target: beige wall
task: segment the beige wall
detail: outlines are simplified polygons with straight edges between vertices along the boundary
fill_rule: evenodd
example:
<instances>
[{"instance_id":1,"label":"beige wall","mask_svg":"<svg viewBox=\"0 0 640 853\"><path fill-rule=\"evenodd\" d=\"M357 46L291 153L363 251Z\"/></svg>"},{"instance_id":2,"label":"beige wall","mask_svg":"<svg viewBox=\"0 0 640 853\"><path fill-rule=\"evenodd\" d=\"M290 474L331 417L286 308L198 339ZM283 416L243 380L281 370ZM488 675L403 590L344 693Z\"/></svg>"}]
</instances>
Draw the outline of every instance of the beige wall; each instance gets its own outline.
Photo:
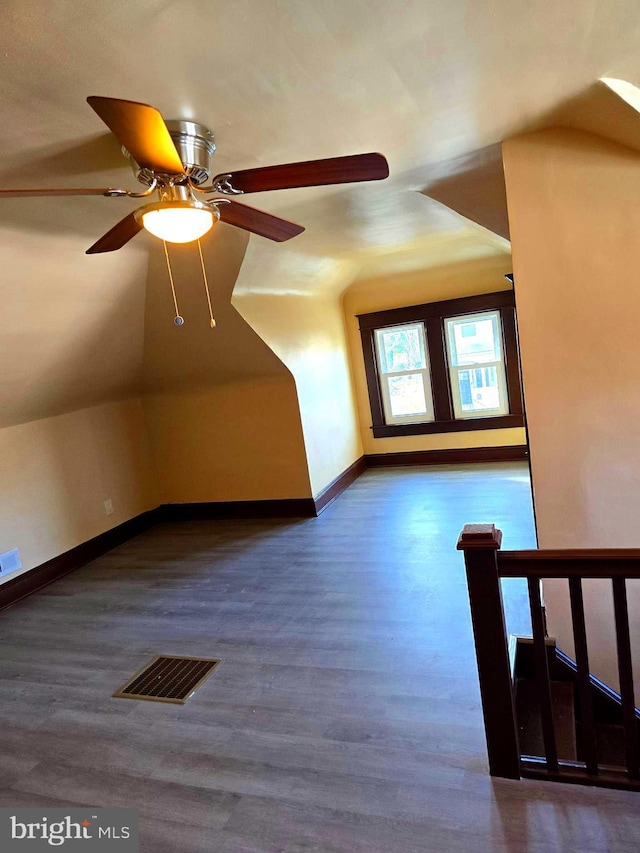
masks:
<instances>
[{"instance_id":1,"label":"beige wall","mask_svg":"<svg viewBox=\"0 0 640 853\"><path fill-rule=\"evenodd\" d=\"M205 501L259 500L310 497L311 493L295 389L291 380L275 378L235 383L180 393L147 395L143 402L158 476L162 503L183 503Z\"/></svg>"},{"instance_id":2,"label":"beige wall","mask_svg":"<svg viewBox=\"0 0 640 853\"><path fill-rule=\"evenodd\" d=\"M108 403L50 418L34 421L0 430L0 552L18 547L25 571L157 505L158 495L144 423L142 408L138 400ZM114 514L107 517L103 502L108 499L113 501Z\"/></svg>"},{"instance_id":3,"label":"beige wall","mask_svg":"<svg viewBox=\"0 0 640 853\"><path fill-rule=\"evenodd\" d=\"M299 255L283 245L269 246L255 240L250 245L234 291L233 302L243 316L287 367L295 380L312 492L316 495L351 464L362 455L339 290L354 271L351 264L325 258Z\"/></svg>"},{"instance_id":4,"label":"beige wall","mask_svg":"<svg viewBox=\"0 0 640 853\"><path fill-rule=\"evenodd\" d=\"M348 335L358 407L361 439L364 452L369 454L395 452L524 444L526 440L524 428L499 429L375 439L370 428L371 416L357 315L376 311L508 289L504 274L511 272L511 259L507 251L443 267L412 271L385 277L354 282L346 291L344 297L344 311Z\"/></svg>"},{"instance_id":5,"label":"beige wall","mask_svg":"<svg viewBox=\"0 0 640 853\"><path fill-rule=\"evenodd\" d=\"M640 406L638 386L640 291L633 278L640 265L640 160L636 152L578 131L554 130L518 137L503 144L524 379L539 546L544 548L639 547L640 467L638 463ZM584 585L592 670L613 686L617 685L609 582L593 581ZM569 654L573 652L565 581L544 583L550 631ZM640 592L637 582L628 584L636 652L640 654Z\"/></svg>"},{"instance_id":6,"label":"beige wall","mask_svg":"<svg viewBox=\"0 0 640 853\"><path fill-rule=\"evenodd\" d=\"M246 232L220 224L202 245L217 326L210 329L205 291L196 246L170 247L170 253L179 307L186 324L177 328L173 322L173 305L162 247L153 247L150 257L146 305L144 359L144 407L163 503L271 499L307 497L311 495L301 422L293 376L272 350L231 304L231 295L244 258L248 240Z\"/></svg>"}]
</instances>

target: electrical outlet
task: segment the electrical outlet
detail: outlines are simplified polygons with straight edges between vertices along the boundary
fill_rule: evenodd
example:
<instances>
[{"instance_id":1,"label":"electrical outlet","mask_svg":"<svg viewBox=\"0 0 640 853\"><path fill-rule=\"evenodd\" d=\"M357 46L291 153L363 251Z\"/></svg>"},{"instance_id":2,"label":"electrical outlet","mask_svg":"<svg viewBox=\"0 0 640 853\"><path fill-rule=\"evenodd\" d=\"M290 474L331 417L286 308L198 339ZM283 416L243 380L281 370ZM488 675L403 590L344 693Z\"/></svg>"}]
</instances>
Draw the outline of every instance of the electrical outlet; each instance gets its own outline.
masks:
<instances>
[{"instance_id":1,"label":"electrical outlet","mask_svg":"<svg viewBox=\"0 0 640 853\"><path fill-rule=\"evenodd\" d=\"M14 549L1 554L0 555L0 576L3 576L22 568L22 564L20 559L18 549Z\"/></svg>"},{"instance_id":2,"label":"electrical outlet","mask_svg":"<svg viewBox=\"0 0 640 853\"><path fill-rule=\"evenodd\" d=\"M113 504L111 499L106 499L104 503L105 512L107 516L113 515L114 511Z\"/></svg>"}]
</instances>

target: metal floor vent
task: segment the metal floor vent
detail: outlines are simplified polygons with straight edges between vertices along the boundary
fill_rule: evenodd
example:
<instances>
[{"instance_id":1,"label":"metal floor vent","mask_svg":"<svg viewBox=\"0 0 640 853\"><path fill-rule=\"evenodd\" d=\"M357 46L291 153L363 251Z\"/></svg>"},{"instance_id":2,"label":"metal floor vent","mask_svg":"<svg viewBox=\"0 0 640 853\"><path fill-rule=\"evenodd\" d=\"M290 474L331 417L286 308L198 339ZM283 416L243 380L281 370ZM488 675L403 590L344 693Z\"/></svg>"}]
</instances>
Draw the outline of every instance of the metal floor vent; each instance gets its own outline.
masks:
<instances>
[{"instance_id":1,"label":"metal floor vent","mask_svg":"<svg viewBox=\"0 0 640 853\"><path fill-rule=\"evenodd\" d=\"M158 656L138 672L113 694L113 697L139 699L184 704L210 675L220 662L220 660L164 655Z\"/></svg>"}]
</instances>

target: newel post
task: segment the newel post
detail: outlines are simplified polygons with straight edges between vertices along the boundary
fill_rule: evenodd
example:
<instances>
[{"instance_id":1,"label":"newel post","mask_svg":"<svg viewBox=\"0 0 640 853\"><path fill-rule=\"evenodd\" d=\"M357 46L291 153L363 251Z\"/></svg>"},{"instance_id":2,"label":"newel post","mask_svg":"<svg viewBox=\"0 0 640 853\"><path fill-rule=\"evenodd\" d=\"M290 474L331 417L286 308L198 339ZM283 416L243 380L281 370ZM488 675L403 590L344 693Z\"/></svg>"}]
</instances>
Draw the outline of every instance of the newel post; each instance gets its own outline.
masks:
<instances>
[{"instance_id":1,"label":"newel post","mask_svg":"<svg viewBox=\"0 0 640 853\"><path fill-rule=\"evenodd\" d=\"M520 779L520 764L516 722L502 594L497 562L497 552L501 546L502 534L493 524L468 524L463 528L457 546L464 554L485 727L490 770L491 776Z\"/></svg>"}]
</instances>

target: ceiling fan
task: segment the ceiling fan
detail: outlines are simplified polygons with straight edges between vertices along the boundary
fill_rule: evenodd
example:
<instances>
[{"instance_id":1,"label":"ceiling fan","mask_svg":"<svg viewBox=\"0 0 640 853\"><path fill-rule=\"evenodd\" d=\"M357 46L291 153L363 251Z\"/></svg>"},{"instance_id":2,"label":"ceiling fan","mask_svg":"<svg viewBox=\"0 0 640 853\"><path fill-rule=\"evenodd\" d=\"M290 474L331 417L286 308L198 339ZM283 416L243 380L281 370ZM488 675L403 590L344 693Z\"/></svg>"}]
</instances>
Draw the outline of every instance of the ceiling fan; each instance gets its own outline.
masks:
<instances>
[{"instance_id":1,"label":"ceiling fan","mask_svg":"<svg viewBox=\"0 0 640 853\"><path fill-rule=\"evenodd\" d=\"M206 234L218 220L279 242L290 239L305 230L302 226L239 203L236 197L250 193L280 189L326 185L385 179L389 174L387 160L379 153L370 153L235 171L217 175L212 179L211 159L216 149L213 133L205 127L192 121L165 121L160 112L150 105L121 99L92 96L86 100L123 145L123 152L130 160L136 177L146 188L140 192L111 188L23 189L0 190L0 198L99 195L110 197L146 198L158 193L158 200L148 203L128 214L88 249L87 254L110 252L121 248L144 228L164 241L181 243L194 241ZM210 193L216 194L216 198L200 199Z\"/></svg>"}]
</instances>

